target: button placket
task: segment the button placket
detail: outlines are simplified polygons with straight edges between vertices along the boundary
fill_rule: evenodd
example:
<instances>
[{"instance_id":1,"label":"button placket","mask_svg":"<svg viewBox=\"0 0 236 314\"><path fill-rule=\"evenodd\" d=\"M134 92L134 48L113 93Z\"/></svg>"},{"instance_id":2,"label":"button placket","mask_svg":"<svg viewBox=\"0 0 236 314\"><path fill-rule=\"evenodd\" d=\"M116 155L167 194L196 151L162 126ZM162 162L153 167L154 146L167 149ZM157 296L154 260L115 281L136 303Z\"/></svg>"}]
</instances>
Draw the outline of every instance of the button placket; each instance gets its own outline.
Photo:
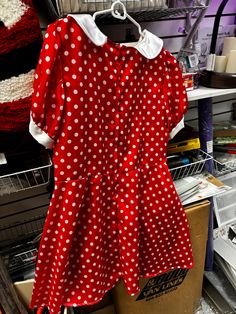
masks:
<instances>
[{"instance_id":1,"label":"button placket","mask_svg":"<svg viewBox=\"0 0 236 314\"><path fill-rule=\"evenodd\" d=\"M116 124L115 133L115 157L117 171L120 166L119 160L120 158L120 147L119 142L120 144L121 128L121 114L122 110L120 109L124 106L121 104L121 100L123 89L124 91L123 80L124 64L125 60L122 49L118 48L120 49L117 49L117 54L115 58L115 63L117 67L114 70L114 74L116 75L117 79L117 84L115 90L116 100L116 104L114 107L116 108L115 115L115 126Z\"/></svg>"},{"instance_id":2,"label":"button placket","mask_svg":"<svg viewBox=\"0 0 236 314\"><path fill-rule=\"evenodd\" d=\"M115 125L114 131L115 135L114 140L114 148L113 155L114 153L115 173L114 191L113 198L113 204L115 205L117 213L116 218L117 216L116 225L116 233L119 250L119 257L120 261L119 265L120 271L120 275L123 275L122 258L121 260L122 252L122 240L121 227L122 221L118 221L121 219L120 207L119 202L120 204L120 197L121 187L122 181L121 183L120 164L120 148L119 142L120 144L121 128L121 115L123 106L121 102L121 98L122 92L124 88L122 84L123 79L124 59L122 55L122 51L119 47L115 52L116 53L115 60L114 65L115 63L114 76L116 77L115 94L114 104L113 108L115 108L114 117Z\"/></svg>"}]
</instances>

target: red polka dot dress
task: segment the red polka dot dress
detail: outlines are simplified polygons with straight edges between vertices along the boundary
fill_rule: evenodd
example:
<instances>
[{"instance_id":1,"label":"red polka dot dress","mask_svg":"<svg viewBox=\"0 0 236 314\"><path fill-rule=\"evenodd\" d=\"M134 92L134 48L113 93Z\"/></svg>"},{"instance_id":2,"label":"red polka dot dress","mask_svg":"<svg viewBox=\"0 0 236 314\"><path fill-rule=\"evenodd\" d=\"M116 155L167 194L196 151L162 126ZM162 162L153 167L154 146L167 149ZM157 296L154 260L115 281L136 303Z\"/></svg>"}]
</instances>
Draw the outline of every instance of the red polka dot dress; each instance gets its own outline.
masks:
<instances>
[{"instance_id":1,"label":"red polka dot dress","mask_svg":"<svg viewBox=\"0 0 236 314\"><path fill-rule=\"evenodd\" d=\"M144 29L144 35L134 47L127 47L111 42L98 28L90 15L77 15L58 20L48 28L35 76L30 128L30 132L40 143L53 150L55 185L40 245L31 307L46 305L52 313L59 314L61 305L70 306L90 305L99 302L107 291L113 287L119 279L123 279L128 293L134 296L139 290L139 278L155 276L171 269L193 267L193 262L189 231L185 213L175 189L166 162L167 141L183 126L183 116L187 108L187 100L180 70L174 57L162 47L162 40Z\"/></svg>"}]
</instances>

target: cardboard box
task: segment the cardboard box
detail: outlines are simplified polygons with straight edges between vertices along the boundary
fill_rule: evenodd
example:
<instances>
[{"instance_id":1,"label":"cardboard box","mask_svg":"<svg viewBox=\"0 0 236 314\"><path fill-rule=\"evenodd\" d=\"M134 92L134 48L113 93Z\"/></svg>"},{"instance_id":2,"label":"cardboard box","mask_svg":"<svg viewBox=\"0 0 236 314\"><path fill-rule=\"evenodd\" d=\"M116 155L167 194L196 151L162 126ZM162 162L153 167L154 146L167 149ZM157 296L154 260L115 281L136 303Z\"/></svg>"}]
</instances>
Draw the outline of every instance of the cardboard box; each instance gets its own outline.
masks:
<instances>
[{"instance_id":1,"label":"cardboard box","mask_svg":"<svg viewBox=\"0 0 236 314\"><path fill-rule=\"evenodd\" d=\"M112 312L109 312L109 306L113 305L112 304L112 298L110 292L108 292L100 302L96 304L88 306L79 307L79 313L82 314L88 314L92 313L97 314L113 314ZM99 311L101 308L104 312L105 313L101 312L101 313Z\"/></svg>"},{"instance_id":2,"label":"cardboard box","mask_svg":"<svg viewBox=\"0 0 236 314\"><path fill-rule=\"evenodd\" d=\"M115 309L113 304L108 306L107 306L101 309L94 312L91 312L91 314L116 314Z\"/></svg>"},{"instance_id":3,"label":"cardboard box","mask_svg":"<svg viewBox=\"0 0 236 314\"><path fill-rule=\"evenodd\" d=\"M14 287L17 292L18 295L21 300L24 304L24 305L28 307L31 301L32 292L33 288L34 279L28 279L28 280L16 282L14 283Z\"/></svg>"},{"instance_id":4,"label":"cardboard box","mask_svg":"<svg viewBox=\"0 0 236 314\"><path fill-rule=\"evenodd\" d=\"M114 314L114 307L112 304L112 299L111 294L109 291L100 302L96 304L89 306L84 306L79 308L79 310L80 314ZM19 297L26 307L28 307L31 301L34 279L30 279L28 280L20 281L14 283L14 287ZM101 313L100 309L102 309Z\"/></svg>"},{"instance_id":5,"label":"cardboard box","mask_svg":"<svg viewBox=\"0 0 236 314\"><path fill-rule=\"evenodd\" d=\"M154 278L148 279L141 279L140 284L141 292L135 296L128 296L122 280L117 285L113 290L113 298L117 314L152 314L156 313L161 314L193 314L195 309L198 307L201 296L205 257L206 246L208 231L208 225L210 204L209 201L204 201L191 205L185 208L190 227L191 239L195 265L194 268L188 271L175 270Z\"/></svg>"}]
</instances>

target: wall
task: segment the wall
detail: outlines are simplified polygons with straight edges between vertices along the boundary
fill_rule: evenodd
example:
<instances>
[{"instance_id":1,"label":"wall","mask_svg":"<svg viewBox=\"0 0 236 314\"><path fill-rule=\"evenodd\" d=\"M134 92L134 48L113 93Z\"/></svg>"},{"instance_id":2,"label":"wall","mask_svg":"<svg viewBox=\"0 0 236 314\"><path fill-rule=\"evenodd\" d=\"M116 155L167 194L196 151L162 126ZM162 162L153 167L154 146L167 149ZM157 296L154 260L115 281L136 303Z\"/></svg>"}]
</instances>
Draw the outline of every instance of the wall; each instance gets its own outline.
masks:
<instances>
[{"instance_id":1,"label":"wall","mask_svg":"<svg viewBox=\"0 0 236 314\"><path fill-rule=\"evenodd\" d=\"M183 17L172 17L174 18L163 19L160 21L149 23L142 23L142 27L147 29L163 39L165 48L173 53L177 53L180 49L182 45L185 38L185 35L179 32L178 30L185 27L185 23L186 19ZM226 6L221 19L221 25L230 25L235 23L236 5L236 0L230 0ZM213 27L214 20L217 9L222 0L212 0L204 18L204 19L201 23L200 27ZM125 29L128 26L119 25L115 25L111 27L107 26L108 27L102 27L102 30L113 40L124 39ZM137 34L135 27L131 25L131 29Z\"/></svg>"}]
</instances>

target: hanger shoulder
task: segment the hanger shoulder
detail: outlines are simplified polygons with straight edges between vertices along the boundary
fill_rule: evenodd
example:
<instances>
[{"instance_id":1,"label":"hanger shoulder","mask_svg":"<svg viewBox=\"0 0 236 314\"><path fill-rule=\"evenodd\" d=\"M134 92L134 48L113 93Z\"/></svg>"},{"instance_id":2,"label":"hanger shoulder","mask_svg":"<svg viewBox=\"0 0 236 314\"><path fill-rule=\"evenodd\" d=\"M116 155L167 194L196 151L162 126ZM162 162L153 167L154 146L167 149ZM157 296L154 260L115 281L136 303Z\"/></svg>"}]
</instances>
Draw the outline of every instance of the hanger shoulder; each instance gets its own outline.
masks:
<instances>
[{"instance_id":1,"label":"hanger shoulder","mask_svg":"<svg viewBox=\"0 0 236 314\"><path fill-rule=\"evenodd\" d=\"M139 33L142 38L144 34L143 35L142 29L139 23L130 16L127 12L127 10L123 2L119 0L117 0L113 2L110 9L103 10L95 12L93 15L93 20L95 20L97 16L103 14L108 13L112 12L111 13L113 17L121 20L125 20L127 17L138 29ZM123 8L121 9L123 10L121 14L117 9L114 8L118 5Z\"/></svg>"}]
</instances>

